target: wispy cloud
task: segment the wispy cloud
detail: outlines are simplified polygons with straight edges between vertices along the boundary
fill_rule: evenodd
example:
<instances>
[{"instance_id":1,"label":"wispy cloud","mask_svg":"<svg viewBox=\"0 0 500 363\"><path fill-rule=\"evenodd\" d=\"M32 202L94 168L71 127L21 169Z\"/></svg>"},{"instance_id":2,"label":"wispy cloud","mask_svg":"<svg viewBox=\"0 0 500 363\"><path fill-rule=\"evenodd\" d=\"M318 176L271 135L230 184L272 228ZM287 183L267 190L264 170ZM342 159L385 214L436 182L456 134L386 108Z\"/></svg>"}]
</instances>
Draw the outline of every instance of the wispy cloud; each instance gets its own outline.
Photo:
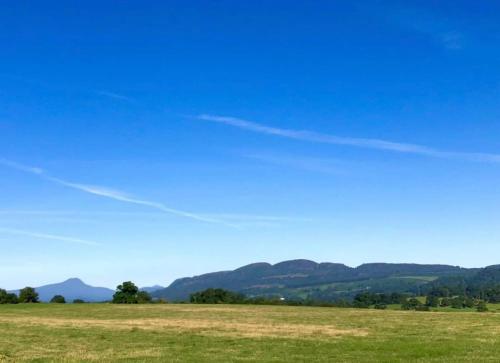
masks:
<instances>
[{"instance_id":1,"label":"wispy cloud","mask_svg":"<svg viewBox=\"0 0 500 363\"><path fill-rule=\"evenodd\" d=\"M27 231L15 229L0 227L0 233L4 233L14 235L24 236L41 239L52 240L60 241L70 243L87 245L94 246L98 246L102 244L94 241L85 240L76 238L68 237L57 235L41 233Z\"/></svg>"},{"instance_id":2,"label":"wispy cloud","mask_svg":"<svg viewBox=\"0 0 500 363\"><path fill-rule=\"evenodd\" d=\"M37 220L62 222L82 222L89 223L103 221L103 217L111 216L114 217L133 217L135 223L142 218L147 218L148 222L164 216L164 212L134 212L112 211L87 211L65 210L0 210L0 216L5 219L12 217L17 220L21 215L27 218L34 218ZM212 220L222 221L234 227L279 226L285 223L291 222L298 223L315 221L311 218L269 215L261 215L230 213L200 213L199 216Z\"/></svg>"},{"instance_id":3,"label":"wispy cloud","mask_svg":"<svg viewBox=\"0 0 500 363\"><path fill-rule=\"evenodd\" d=\"M135 101L133 98L120 94L108 91L100 90L101 91L96 91L96 94L106 97L111 98L118 100L130 102L134 102Z\"/></svg>"},{"instance_id":4,"label":"wispy cloud","mask_svg":"<svg viewBox=\"0 0 500 363\"><path fill-rule=\"evenodd\" d=\"M43 169L35 167L27 166L8 160L0 158L0 165L3 165L11 168L30 173L40 175L44 173Z\"/></svg>"},{"instance_id":5,"label":"wispy cloud","mask_svg":"<svg viewBox=\"0 0 500 363\"><path fill-rule=\"evenodd\" d=\"M286 138L316 143L332 144L394 152L420 155L439 158L456 159L479 162L500 163L500 154L478 153L461 152L445 151L421 145L408 143L394 142L385 140L364 138L343 137L310 131L279 128L253 122L233 117L202 114L196 117L197 119L207 121L219 123L243 129L254 132Z\"/></svg>"},{"instance_id":6,"label":"wispy cloud","mask_svg":"<svg viewBox=\"0 0 500 363\"><path fill-rule=\"evenodd\" d=\"M140 199L130 196L123 192L100 186L91 185L76 183L50 176L43 169L35 167L27 166L0 158L0 164L21 171L37 175L44 179L60 185L84 192L122 202L145 206L159 210L165 213L171 214L199 221L205 222L222 224L233 227L239 227L224 221L206 217L198 214L177 209L171 208L161 203L157 202Z\"/></svg>"}]
</instances>

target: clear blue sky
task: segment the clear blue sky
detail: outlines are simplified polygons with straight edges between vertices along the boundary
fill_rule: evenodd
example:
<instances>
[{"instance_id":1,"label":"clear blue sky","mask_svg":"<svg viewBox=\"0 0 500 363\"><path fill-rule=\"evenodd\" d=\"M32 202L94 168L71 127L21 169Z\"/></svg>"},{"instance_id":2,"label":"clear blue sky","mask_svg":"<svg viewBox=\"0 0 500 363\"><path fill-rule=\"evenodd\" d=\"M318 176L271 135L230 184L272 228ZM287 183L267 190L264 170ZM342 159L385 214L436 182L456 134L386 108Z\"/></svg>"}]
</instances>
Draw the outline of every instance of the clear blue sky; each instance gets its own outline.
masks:
<instances>
[{"instance_id":1,"label":"clear blue sky","mask_svg":"<svg viewBox=\"0 0 500 363\"><path fill-rule=\"evenodd\" d=\"M179 277L232 268L256 261L274 262L296 258L345 263L352 266L367 262L411 262L479 266L500 263L500 4L493 2L451 1L378 1L358 2L318 1L197 1L57 2L29 3L13 2L0 4L0 208L0 287L35 286L76 276L92 284L112 287L129 278L141 285L166 284Z\"/></svg>"}]
</instances>

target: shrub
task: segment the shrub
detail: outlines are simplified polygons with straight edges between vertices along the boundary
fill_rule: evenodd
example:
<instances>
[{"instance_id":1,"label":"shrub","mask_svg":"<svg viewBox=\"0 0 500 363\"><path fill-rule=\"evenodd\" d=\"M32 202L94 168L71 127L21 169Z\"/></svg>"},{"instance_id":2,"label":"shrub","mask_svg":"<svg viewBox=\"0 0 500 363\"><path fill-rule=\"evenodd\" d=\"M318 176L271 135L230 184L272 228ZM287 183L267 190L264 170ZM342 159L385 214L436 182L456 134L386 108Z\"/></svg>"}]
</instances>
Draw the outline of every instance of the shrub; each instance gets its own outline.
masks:
<instances>
[{"instance_id":1,"label":"shrub","mask_svg":"<svg viewBox=\"0 0 500 363\"><path fill-rule=\"evenodd\" d=\"M411 299L408 299L404 302L403 303L401 307L404 310L414 310L418 307L422 305L420 301L418 299L414 298L409 298Z\"/></svg>"},{"instance_id":2,"label":"shrub","mask_svg":"<svg viewBox=\"0 0 500 363\"><path fill-rule=\"evenodd\" d=\"M74 304L78 304L85 303L85 301L81 299L74 299L73 302Z\"/></svg>"},{"instance_id":3,"label":"shrub","mask_svg":"<svg viewBox=\"0 0 500 363\"><path fill-rule=\"evenodd\" d=\"M62 303L62 304L66 303L66 302L65 298L61 295L55 295L50 301L50 303Z\"/></svg>"},{"instance_id":4,"label":"shrub","mask_svg":"<svg viewBox=\"0 0 500 363\"><path fill-rule=\"evenodd\" d=\"M440 305L442 307L447 307L451 305L451 300L448 298L446 297L442 299Z\"/></svg>"},{"instance_id":5,"label":"shrub","mask_svg":"<svg viewBox=\"0 0 500 363\"><path fill-rule=\"evenodd\" d=\"M487 312L488 310L487 304L483 301L480 301L477 306L476 309L479 312Z\"/></svg>"},{"instance_id":6,"label":"shrub","mask_svg":"<svg viewBox=\"0 0 500 363\"><path fill-rule=\"evenodd\" d=\"M439 306L440 300L439 302L439 297L438 297L434 295L428 295L426 299L426 301L425 305L429 307L435 307Z\"/></svg>"},{"instance_id":7,"label":"shrub","mask_svg":"<svg viewBox=\"0 0 500 363\"><path fill-rule=\"evenodd\" d=\"M475 306L475 302L474 299L470 298L466 298L464 302L464 306L468 308L472 308Z\"/></svg>"},{"instance_id":8,"label":"shrub","mask_svg":"<svg viewBox=\"0 0 500 363\"><path fill-rule=\"evenodd\" d=\"M461 297L453 297L455 298L451 299L451 307L457 309L462 309L464 306L464 299Z\"/></svg>"}]
</instances>

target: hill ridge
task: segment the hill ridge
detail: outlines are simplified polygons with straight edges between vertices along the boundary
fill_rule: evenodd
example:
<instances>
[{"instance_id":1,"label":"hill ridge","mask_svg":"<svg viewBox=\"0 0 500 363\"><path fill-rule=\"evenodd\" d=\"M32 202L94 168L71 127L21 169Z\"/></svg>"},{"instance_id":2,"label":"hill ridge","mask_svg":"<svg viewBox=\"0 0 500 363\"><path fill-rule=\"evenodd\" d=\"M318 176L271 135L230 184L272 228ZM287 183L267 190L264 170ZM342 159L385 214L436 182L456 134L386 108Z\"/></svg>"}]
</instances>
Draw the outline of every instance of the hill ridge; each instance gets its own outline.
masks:
<instances>
[{"instance_id":1,"label":"hill ridge","mask_svg":"<svg viewBox=\"0 0 500 363\"><path fill-rule=\"evenodd\" d=\"M177 279L169 286L152 294L156 297L160 297L172 300L186 300L191 293L211 287L218 287L241 292L251 296L262 295L274 295L282 297L321 298L331 299L346 296L350 296L363 289L374 289L384 290L383 284L390 285L392 290L407 290L429 282L431 279L449 275L460 275L472 270L456 266L441 264L391 263L376 262L362 264L356 267L351 267L341 263L325 262L320 263L306 259L293 259L272 264L265 262L257 262L242 266L233 270L220 271ZM341 293L332 284L342 285L349 290ZM362 281L368 281L363 287ZM384 279L388 280L384 282L378 281Z\"/></svg>"}]
</instances>

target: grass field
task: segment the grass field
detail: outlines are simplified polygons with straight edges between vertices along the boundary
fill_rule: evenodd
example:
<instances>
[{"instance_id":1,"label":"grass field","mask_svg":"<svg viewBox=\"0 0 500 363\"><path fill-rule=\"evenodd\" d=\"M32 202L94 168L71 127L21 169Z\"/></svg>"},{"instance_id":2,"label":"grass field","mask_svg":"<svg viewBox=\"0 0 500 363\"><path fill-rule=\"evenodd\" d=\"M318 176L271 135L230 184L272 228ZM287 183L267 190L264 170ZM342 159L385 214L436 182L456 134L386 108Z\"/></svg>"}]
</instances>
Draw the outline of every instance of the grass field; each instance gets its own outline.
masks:
<instances>
[{"instance_id":1,"label":"grass field","mask_svg":"<svg viewBox=\"0 0 500 363\"><path fill-rule=\"evenodd\" d=\"M304 362L395 362L400 361L443 362L498 361L500 356L500 314L468 312L422 312L406 311L275 306L221 305L136 305L130 306L102 304L21 304L17 305L0 305L0 361L35 361L39 362L68 361L209 362L246 361L281 362L299 361Z\"/></svg>"}]
</instances>

